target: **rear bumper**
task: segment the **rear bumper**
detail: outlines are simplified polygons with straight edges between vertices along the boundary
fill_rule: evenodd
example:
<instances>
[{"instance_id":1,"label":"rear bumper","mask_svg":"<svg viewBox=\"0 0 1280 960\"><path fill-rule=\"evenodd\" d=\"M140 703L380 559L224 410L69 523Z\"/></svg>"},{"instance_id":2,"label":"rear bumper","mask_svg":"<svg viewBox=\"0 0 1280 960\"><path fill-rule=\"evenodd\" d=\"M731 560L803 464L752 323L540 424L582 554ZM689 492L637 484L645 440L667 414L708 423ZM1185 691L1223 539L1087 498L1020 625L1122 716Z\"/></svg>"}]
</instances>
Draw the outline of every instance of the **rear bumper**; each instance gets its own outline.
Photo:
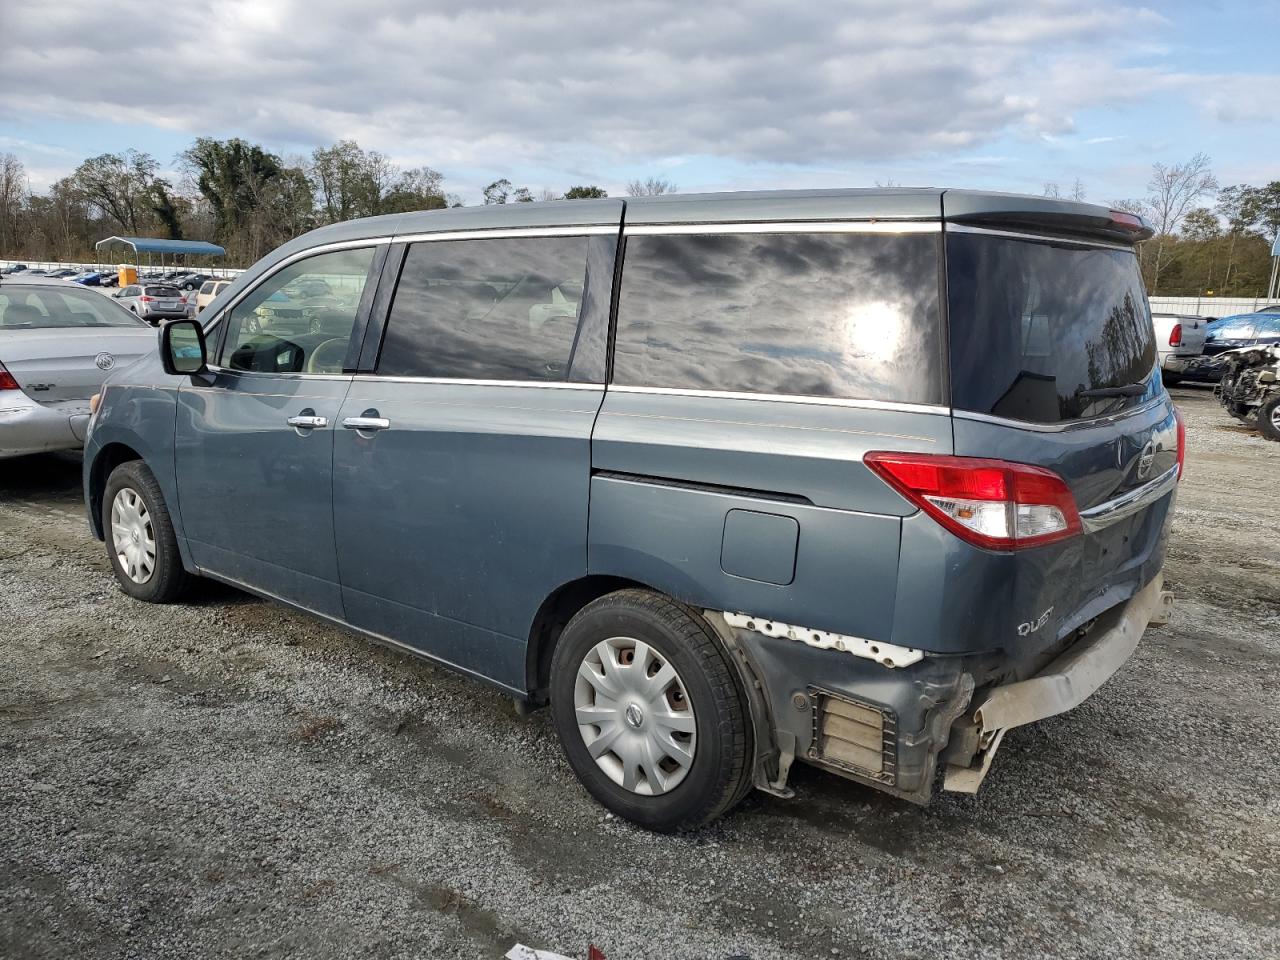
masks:
<instances>
[{"instance_id":1,"label":"rear bumper","mask_svg":"<svg viewBox=\"0 0 1280 960\"><path fill-rule=\"evenodd\" d=\"M1149 623L1164 623L1173 598L1164 590L1162 573L1129 600L1103 613L1085 638L1050 663L1040 673L1028 679L998 687L975 699L976 706L958 725L960 735L953 746L952 759L967 762L948 764L943 789L971 793L976 792L988 769L1005 731L1072 710L1086 700L1130 658ZM965 741L977 748L966 757Z\"/></svg>"},{"instance_id":2,"label":"rear bumper","mask_svg":"<svg viewBox=\"0 0 1280 960\"><path fill-rule=\"evenodd\" d=\"M48 406L36 402L20 391L6 391L0 395L0 459L58 450L77 449L83 446L89 414L87 404L63 404Z\"/></svg>"}]
</instances>

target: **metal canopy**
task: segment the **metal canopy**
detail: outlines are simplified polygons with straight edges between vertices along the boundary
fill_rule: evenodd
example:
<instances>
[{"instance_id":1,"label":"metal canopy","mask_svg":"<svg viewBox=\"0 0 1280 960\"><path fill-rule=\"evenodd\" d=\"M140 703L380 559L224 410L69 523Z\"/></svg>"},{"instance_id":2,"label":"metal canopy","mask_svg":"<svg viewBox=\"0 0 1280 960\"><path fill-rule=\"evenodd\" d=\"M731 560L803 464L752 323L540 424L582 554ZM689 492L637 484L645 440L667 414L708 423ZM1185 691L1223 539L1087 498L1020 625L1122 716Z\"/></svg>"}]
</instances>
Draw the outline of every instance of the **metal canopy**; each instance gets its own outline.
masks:
<instances>
[{"instance_id":1,"label":"metal canopy","mask_svg":"<svg viewBox=\"0 0 1280 960\"><path fill-rule=\"evenodd\" d=\"M225 249L215 244L202 241L191 241L155 238L146 238L113 236L97 242L94 247L100 251L105 247L109 248L117 245L129 247L136 253L180 254L215 256L225 256Z\"/></svg>"}]
</instances>

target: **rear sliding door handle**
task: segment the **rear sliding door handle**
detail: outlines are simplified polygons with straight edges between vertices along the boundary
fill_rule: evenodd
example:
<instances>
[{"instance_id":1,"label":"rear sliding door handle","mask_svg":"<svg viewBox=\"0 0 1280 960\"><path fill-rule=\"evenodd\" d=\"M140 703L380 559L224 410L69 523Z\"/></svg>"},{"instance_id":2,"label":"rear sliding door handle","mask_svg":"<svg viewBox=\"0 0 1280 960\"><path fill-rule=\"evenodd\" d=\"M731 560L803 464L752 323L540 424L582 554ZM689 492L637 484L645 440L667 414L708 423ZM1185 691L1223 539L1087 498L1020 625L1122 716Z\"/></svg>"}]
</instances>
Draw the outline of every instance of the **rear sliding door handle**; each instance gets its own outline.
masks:
<instances>
[{"instance_id":1,"label":"rear sliding door handle","mask_svg":"<svg viewBox=\"0 0 1280 960\"><path fill-rule=\"evenodd\" d=\"M318 428L325 428L328 424L328 418L323 416L307 415L297 415L287 419L287 424L293 427L305 429Z\"/></svg>"},{"instance_id":2,"label":"rear sliding door handle","mask_svg":"<svg viewBox=\"0 0 1280 960\"><path fill-rule=\"evenodd\" d=\"M362 416L344 418L342 424L344 428L360 431L376 431L390 428L390 420L382 417Z\"/></svg>"}]
</instances>

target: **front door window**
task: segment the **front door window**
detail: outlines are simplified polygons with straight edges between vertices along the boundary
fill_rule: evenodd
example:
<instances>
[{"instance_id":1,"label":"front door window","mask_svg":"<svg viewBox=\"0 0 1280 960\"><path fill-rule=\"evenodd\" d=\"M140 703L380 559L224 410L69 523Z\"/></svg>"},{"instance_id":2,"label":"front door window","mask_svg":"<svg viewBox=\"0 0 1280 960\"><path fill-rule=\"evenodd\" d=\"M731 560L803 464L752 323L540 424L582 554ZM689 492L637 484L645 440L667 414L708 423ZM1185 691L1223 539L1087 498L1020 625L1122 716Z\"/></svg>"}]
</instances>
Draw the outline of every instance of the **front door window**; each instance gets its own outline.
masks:
<instances>
[{"instance_id":1,"label":"front door window","mask_svg":"<svg viewBox=\"0 0 1280 960\"><path fill-rule=\"evenodd\" d=\"M339 374L343 371L359 306L376 248L367 247L322 254L295 262L266 280L236 305L227 320L227 329L217 364L231 370L272 373Z\"/></svg>"}]
</instances>

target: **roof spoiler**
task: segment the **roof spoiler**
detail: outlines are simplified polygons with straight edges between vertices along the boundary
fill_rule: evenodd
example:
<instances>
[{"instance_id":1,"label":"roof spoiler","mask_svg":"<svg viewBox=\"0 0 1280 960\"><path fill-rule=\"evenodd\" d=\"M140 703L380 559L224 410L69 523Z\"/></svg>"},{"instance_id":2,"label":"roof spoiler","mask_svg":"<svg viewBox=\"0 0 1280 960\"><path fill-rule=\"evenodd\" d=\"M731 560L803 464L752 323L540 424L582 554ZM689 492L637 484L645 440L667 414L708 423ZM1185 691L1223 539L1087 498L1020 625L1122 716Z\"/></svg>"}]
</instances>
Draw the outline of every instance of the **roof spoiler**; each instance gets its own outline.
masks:
<instances>
[{"instance_id":1,"label":"roof spoiler","mask_svg":"<svg viewBox=\"0 0 1280 960\"><path fill-rule=\"evenodd\" d=\"M1154 231L1140 215L1092 204L1043 198L949 190L943 194L943 216L949 222L1072 237L1086 237L1132 244L1152 238Z\"/></svg>"}]
</instances>

